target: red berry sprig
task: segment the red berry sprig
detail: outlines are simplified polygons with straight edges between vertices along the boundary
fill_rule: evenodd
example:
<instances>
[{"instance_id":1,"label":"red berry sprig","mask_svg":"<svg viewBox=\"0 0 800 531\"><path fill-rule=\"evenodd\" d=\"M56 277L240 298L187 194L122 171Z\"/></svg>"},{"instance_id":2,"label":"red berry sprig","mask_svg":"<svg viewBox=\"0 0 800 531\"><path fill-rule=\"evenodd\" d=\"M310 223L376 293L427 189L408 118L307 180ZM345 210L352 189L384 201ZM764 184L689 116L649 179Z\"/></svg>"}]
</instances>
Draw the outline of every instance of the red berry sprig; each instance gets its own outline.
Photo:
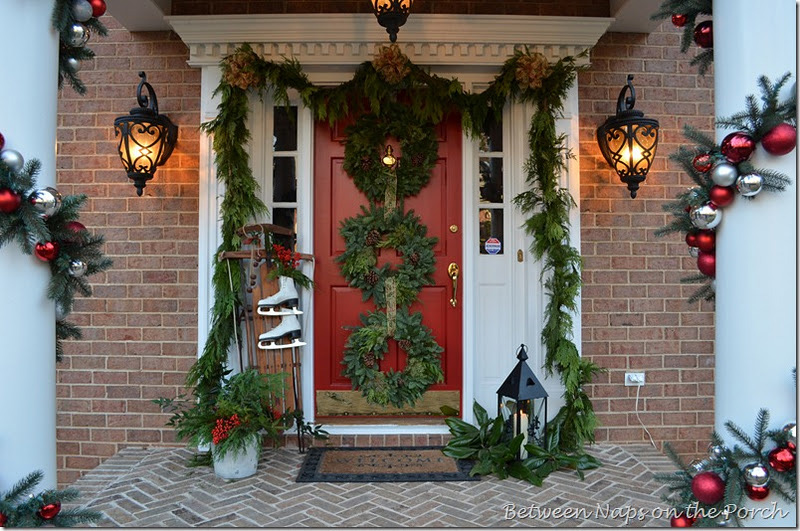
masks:
<instances>
[{"instance_id":1,"label":"red berry sprig","mask_svg":"<svg viewBox=\"0 0 800 531\"><path fill-rule=\"evenodd\" d=\"M295 270L298 266L300 261L300 254L277 244L273 244L273 249L279 262L284 266Z\"/></svg>"},{"instance_id":2,"label":"red berry sprig","mask_svg":"<svg viewBox=\"0 0 800 531\"><path fill-rule=\"evenodd\" d=\"M232 430L241 424L237 414L234 414L230 417L217 419L215 426L212 430L212 440L214 444L218 444L228 438Z\"/></svg>"}]
</instances>

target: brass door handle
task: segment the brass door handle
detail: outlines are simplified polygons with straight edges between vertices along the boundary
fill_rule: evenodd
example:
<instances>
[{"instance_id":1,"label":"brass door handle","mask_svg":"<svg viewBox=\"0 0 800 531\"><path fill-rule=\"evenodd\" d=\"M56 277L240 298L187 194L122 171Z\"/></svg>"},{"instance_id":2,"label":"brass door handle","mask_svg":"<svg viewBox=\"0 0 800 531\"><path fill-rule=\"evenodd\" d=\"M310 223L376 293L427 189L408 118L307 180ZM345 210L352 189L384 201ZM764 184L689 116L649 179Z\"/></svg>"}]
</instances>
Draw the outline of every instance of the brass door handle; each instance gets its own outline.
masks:
<instances>
[{"instance_id":1,"label":"brass door handle","mask_svg":"<svg viewBox=\"0 0 800 531\"><path fill-rule=\"evenodd\" d=\"M460 272L459 267L455 262L449 264L447 272L449 276L452 281L452 296L449 302L453 308L457 306L457 298L456 298L458 282L459 272Z\"/></svg>"}]
</instances>

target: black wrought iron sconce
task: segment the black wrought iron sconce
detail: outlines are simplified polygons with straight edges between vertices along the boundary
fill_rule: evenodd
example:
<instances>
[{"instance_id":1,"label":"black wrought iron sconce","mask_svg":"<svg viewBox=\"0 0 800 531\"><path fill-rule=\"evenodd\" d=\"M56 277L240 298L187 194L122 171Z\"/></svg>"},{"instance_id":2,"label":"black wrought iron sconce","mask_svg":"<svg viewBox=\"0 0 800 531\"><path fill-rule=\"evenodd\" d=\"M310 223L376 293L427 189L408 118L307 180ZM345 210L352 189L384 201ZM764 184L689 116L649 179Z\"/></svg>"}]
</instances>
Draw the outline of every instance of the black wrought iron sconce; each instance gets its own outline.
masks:
<instances>
[{"instance_id":1,"label":"black wrought iron sconce","mask_svg":"<svg viewBox=\"0 0 800 531\"><path fill-rule=\"evenodd\" d=\"M177 140L178 128L167 116L159 114L157 99L154 89L147 81L145 72L139 72L140 82L136 91L138 107L131 109L130 114L116 118L114 123L115 136L119 137L118 151L124 167L137 190L137 195L141 196L146 183L150 180L158 167L163 165L169 159ZM148 94L141 93L145 87Z\"/></svg>"},{"instance_id":2,"label":"black wrought iron sconce","mask_svg":"<svg viewBox=\"0 0 800 531\"><path fill-rule=\"evenodd\" d=\"M396 43L399 28L405 24L414 0L371 0L373 10L379 24L386 29L392 43Z\"/></svg>"},{"instance_id":3,"label":"black wrought iron sconce","mask_svg":"<svg viewBox=\"0 0 800 531\"><path fill-rule=\"evenodd\" d=\"M627 78L627 83L620 92L617 102L616 115L608 118L597 130L597 140L602 154L606 161L618 174L622 182L626 184L632 198L636 197L639 186L646 178L656 154L658 142L659 122L654 119L644 117L644 113L633 109L636 99L635 90L632 83L634 76L630 73ZM630 97L625 95L629 89Z\"/></svg>"},{"instance_id":4,"label":"black wrought iron sconce","mask_svg":"<svg viewBox=\"0 0 800 531\"><path fill-rule=\"evenodd\" d=\"M503 416L511 425L511 438L523 433L522 443L516 457L520 460L527 457L527 451L523 448L527 444L534 444L544 446L547 429L547 404L548 394L541 383L526 362L528 358L526 345L522 344L517 351L518 362L504 382L497 390L498 400L498 417Z\"/></svg>"}]
</instances>

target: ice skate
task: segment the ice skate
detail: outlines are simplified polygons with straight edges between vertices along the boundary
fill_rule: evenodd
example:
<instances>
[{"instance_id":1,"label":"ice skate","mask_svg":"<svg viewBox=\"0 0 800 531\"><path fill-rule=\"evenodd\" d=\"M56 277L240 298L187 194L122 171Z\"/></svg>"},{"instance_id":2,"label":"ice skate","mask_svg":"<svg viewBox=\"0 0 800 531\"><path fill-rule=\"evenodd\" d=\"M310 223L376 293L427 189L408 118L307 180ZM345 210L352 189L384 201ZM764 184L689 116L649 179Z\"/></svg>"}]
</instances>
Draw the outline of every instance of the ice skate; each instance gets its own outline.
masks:
<instances>
[{"instance_id":1,"label":"ice skate","mask_svg":"<svg viewBox=\"0 0 800 531\"><path fill-rule=\"evenodd\" d=\"M258 301L257 314L265 316L277 316L300 315L304 313L298 309L299 298L293 278L282 276L279 279L279 292Z\"/></svg>"},{"instance_id":2,"label":"ice skate","mask_svg":"<svg viewBox=\"0 0 800 531\"><path fill-rule=\"evenodd\" d=\"M258 346L262 349L266 349L289 348L295 346L302 346L306 344L300 341L301 331L301 326L299 321L295 315L288 315L283 317L281 323L274 328L260 335ZM291 344L279 344L276 342L287 337L293 340Z\"/></svg>"}]
</instances>

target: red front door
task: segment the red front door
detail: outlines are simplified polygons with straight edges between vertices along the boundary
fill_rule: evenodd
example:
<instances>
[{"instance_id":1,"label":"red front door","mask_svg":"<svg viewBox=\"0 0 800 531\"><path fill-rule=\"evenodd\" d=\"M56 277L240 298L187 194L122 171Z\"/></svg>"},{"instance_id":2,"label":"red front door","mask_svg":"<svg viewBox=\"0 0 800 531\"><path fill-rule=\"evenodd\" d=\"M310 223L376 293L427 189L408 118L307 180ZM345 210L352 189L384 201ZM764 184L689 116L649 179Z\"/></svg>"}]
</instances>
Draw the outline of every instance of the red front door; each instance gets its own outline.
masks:
<instances>
[{"instance_id":1,"label":"red front door","mask_svg":"<svg viewBox=\"0 0 800 531\"><path fill-rule=\"evenodd\" d=\"M401 411L367 404L358 391L353 391L350 380L342 375L344 346L350 332L344 327L360 325L359 314L375 309L371 301L362 302L361 290L349 286L342 276L336 258L344 252L344 240L339 234L340 221L359 214L361 205L368 205L368 200L356 187L343 169L345 124L338 124L332 128L326 123L317 123L315 131L314 222L315 287L314 293L314 368L316 417L345 415L428 414L437 412L440 405L449 405L460 409L460 395L462 380L462 288L459 276L455 308L449 303L453 293L453 283L447 272L450 263L462 266L461 204L462 200L461 141L462 137L460 115L448 118L437 127L439 139L438 160L428 184L416 197L405 198L405 211L414 210L428 230L428 235L439 239L435 247L436 265L434 285L423 288L411 311L421 311L424 317L423 324L432 330L433 336L444 351L441 358L445 378L443 383L432 386L416 407ZM382 369L394 368L400 371L404 366L404 355L394 340L390 340L388 353L380 364ZM388 139L396 154L400 152L398 142ZM394 262L393 257L380 257ZM383 253L397 253L387 249Z\"/></svg>"}]
</instances>

